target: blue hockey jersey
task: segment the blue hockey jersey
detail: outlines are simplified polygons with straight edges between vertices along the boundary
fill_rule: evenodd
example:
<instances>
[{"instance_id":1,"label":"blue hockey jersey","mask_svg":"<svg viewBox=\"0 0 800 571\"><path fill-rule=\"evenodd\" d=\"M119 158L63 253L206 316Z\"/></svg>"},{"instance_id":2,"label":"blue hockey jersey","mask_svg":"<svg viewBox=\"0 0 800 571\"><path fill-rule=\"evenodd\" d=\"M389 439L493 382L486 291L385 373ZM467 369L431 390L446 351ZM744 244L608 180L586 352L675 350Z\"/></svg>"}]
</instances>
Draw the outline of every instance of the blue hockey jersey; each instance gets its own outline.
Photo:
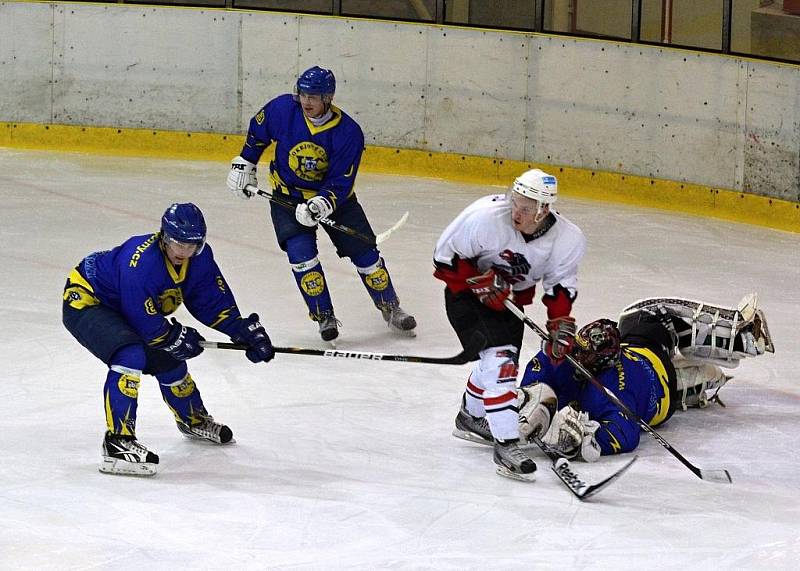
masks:
<instances>
[{"instance_id":1,"label":"blue hockey jersey","mask_svg":"<svg viewBox=\"0 0 800 571\"><path fill-rule=\"evenodd\" d=\"M70 274L68 286L80 288L84 305L103 304L121 313L137 333L149 344L157 345L169 330L169 322L164 318L172 313L183 303L191 314L200 322L230 336L235 330L234 324L241 315L234 298L214 259L211 247L207 243L201 253L188 259L180 266L174 267L160 246L160 233L132 237L113 250L91 253Z\"/></svg>"},{"instance_id":2,"label":"blue hockey jersey","mask_svg":"<svg viewBox=\"0 0 800 571\"><path fill-rule=\"evenodd\" d=\"M243 158L256 164L265 150L272 142L276 141L275 158L270 167L273 191L287 193L297 201L302 201L321 194L333 202L334 207L346 200L352 193L364 146L364 138L362 130L354 120L335 106L331 105L333 117L323 125L316 127L306 118L299 103L295 101L291 94L284 94L270 101L251 119L246 142L241 152Z\"/></svg>"},{"instance_id":3,"label":"blue hockey jersey","mask_svg":"<svg viewBox=\"0 0 800 571\"><path fill-rule=\"evenodd\" d=\"M555 365L546 354L541 351L527 365L520 385L525 386L536 383L544 383L550 386L557 395L559 408L574 402L577 409L588 412L590 419L598 421L600 426L595 435L603 455L633 451L638 445L640 437L640 428L637 422L624 416L615 404L611 402L605 393L583 378L567 360ZM662 423L671 415L670 388L667 370L659 357L652 350L642 347L629 346L623 343L620 363L602 371L595 378L604 386L611 390L620 400L649 425L654 427Z\"/></svg>"}]
</instances>

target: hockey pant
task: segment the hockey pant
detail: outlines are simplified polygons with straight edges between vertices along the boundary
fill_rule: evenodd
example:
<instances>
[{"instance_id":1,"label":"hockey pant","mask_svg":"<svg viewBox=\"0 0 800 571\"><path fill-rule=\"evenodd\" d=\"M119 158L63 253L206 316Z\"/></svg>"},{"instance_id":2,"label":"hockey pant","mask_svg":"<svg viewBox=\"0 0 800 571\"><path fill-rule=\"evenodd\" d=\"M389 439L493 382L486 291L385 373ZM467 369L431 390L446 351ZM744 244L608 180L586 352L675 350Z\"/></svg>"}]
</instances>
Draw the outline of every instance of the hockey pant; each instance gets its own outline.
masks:
<instances>
[{"instance_id":1,"label":"hockey pant","mask_svg":"<svg viewBox=\"0 0 800 571\"><path fill-rule=\"evenodd\" d=\"M465 393L466 410L474 417L486 417L493 437L499 440L519 439L516 383L518 368L518 357L517 348L512 345L486 348L479 353L480 360L476 363L468 381Z\"/></svg>"}]
</instances>

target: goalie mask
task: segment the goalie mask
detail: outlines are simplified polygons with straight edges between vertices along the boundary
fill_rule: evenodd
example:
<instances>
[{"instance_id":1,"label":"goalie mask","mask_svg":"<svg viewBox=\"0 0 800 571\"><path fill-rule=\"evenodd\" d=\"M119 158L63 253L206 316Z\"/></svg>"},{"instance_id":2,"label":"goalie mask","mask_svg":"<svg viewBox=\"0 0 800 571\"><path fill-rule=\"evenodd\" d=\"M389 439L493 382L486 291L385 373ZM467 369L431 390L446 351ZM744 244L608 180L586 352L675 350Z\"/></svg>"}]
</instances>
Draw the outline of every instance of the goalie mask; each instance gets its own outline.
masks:
<instances>
[{"instance_id":1,"label":"goalie mask","mask_svg":"<svg viewBox=\"0 0 800 571\"><path fill-rule=\"evenodd\" d=\"M595 375L601 371L618 363L620 359L620 334L615 322L608 319L600 319L589 323L580 329L575 336L575 344L572 354L573 358L590 372Z\"/></svg>"}]
</instances>

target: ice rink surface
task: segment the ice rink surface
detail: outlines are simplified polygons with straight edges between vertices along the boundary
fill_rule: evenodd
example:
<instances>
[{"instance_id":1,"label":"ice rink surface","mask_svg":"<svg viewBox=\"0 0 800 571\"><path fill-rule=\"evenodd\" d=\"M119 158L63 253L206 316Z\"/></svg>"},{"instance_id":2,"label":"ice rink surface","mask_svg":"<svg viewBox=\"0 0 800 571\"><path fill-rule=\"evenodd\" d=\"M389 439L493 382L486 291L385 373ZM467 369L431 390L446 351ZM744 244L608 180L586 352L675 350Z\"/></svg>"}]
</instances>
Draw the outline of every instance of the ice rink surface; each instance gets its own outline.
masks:
<instances>
[{"instance_id":1,"label":"ice rink surface","mask_svg":"<svg viewBox=\"0 0 800 571\"><path fill-rule=\"evenodd\" d=\"M798 445L800 334L800 235L653 210L562 198L558 210L581 227L589 239L574 312L579 322L612 315L638 298L667 295L733 305L748 291L758 291L777 351L742 363L720 394L726 405L678 413L658 431L682 454L701 468L728 468L733 485L703 483L653 440L643 434L638 461L622 479L590 501L578 502L560 483L541 454L537 482L523 483L496 476L489 448L460 441L449 435L469 368L280 355L270 364L254 366L237 351L208 350L188 364L211 414L232 427L237 444L218 448L181 437L152 377L142 378L137 434L140 440L161 456L160 472L153 479L111 476L97 472L104 424L102 389L106 370L66 332L60 321L62 288L69 272L87 253L116 246L129 236L157 230L161 213L172 202L194 201L204 211L215 256L245 314L257 311L276 345L324 348L297 292L286 258L276 245L265 199L237 200L225 189L226 164L0 150L2 301L0 415L0 569L678 569L796 569L800 558L800 467ZM432 277L431 252L441 231L470 201L498 190L427 179L360 174L357 193L378 233L410 210L410 219L381 247L404 307L419 319L417 339L393 337L370 302L349 261L337 259L326 237L320 240L321 253L342 327L338 348L447 357L460 351L443 309L442 283ZM622 456L574 466L586 480L597 481L623 464ZM211 339L228 340L199 324L182 308L176 316ZM522 363L536 352L538 340L527 331ZM544 308L538 301L527 311L538 323L544 322Z\"/></svg>"}]
</instances>

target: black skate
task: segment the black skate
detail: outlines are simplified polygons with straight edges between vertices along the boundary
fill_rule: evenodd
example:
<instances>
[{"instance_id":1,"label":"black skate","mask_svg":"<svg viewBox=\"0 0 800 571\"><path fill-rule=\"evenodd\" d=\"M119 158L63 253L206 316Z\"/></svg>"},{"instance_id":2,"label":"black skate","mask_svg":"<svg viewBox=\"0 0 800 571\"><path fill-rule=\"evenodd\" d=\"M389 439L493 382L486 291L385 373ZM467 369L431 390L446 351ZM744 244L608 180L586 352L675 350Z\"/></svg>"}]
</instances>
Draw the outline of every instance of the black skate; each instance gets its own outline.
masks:
<instances>
[{"instance_id":1,"label":"black skate","mask_svg":"<svg viewBox=\"0 0 800 571\"><path fill-rule=\"evenodd\" d=\"M158 455L150 451L143 445L138 442L135 437L115 434L107 431L102 446L103 461L99 467L100 472L112 474L142 476L151 476L156 474L159 461Z\"/></svg>"},{"instance_id":2,"label":"black skate","mask_svg":"<svg viewBox=\"0 0 800 571\"><path fill-rule=\"evenodd\" d=\"M453 436L467 441L487 445L493 445L494 442L487 419L484 417L474 417L467 411L463 396L461 406L455 420L455 427L452 433Z\"/></svg>"},{"instance_id":3,"label":"black skate","mask_svg":"<svg viewBox=\"0 0 800 571\"><path fill-rule=\"evenodd\" d=\"M202 417L201 422L190 425L183 422L177 422L177 426L180 432L190 439L203 440L209 441L216 444L226 444L236 442L233 438L231 429L228 426L215 422L212 416L208 415Z\"/></svg>"},{"instance_id":4,"label":"black skate","mask_svg":"<svg viewBox=\"0 0 800 571\"><path fill-rule=\"evenodd\" d=\"M332 342L338 337L339 333L338 327L342 324L336 318L332 311L319 315L317 320L319 324L319 333L322 339L327 342Z\"/></svg>"},{"instance_id":5,"label":"black skate","mask_svg":"<svg viewBox=\"0 0 800 571\"><path fill-rule=\"evenodd\" d=\"M383 304L379 308L382 314L384 320L392 331L407 336L412 337L416 337L415 329L417 325L415 318L407 313L400 307L399 302Z\"/></svg>"},{"instance_id":6,"label":"black skate","mask_svg":"<svg viewBox=\"0 0 800 571\"><path fill-rule=\"evenodd\" d=\"M528 456L527 452L521 448L517 439L504 441L497 441L494 446L494 461L497 466L496 471L498 474L509 478L529 482L534 480L537 467L533 459Z\"/></svg>"}]
</instances>

